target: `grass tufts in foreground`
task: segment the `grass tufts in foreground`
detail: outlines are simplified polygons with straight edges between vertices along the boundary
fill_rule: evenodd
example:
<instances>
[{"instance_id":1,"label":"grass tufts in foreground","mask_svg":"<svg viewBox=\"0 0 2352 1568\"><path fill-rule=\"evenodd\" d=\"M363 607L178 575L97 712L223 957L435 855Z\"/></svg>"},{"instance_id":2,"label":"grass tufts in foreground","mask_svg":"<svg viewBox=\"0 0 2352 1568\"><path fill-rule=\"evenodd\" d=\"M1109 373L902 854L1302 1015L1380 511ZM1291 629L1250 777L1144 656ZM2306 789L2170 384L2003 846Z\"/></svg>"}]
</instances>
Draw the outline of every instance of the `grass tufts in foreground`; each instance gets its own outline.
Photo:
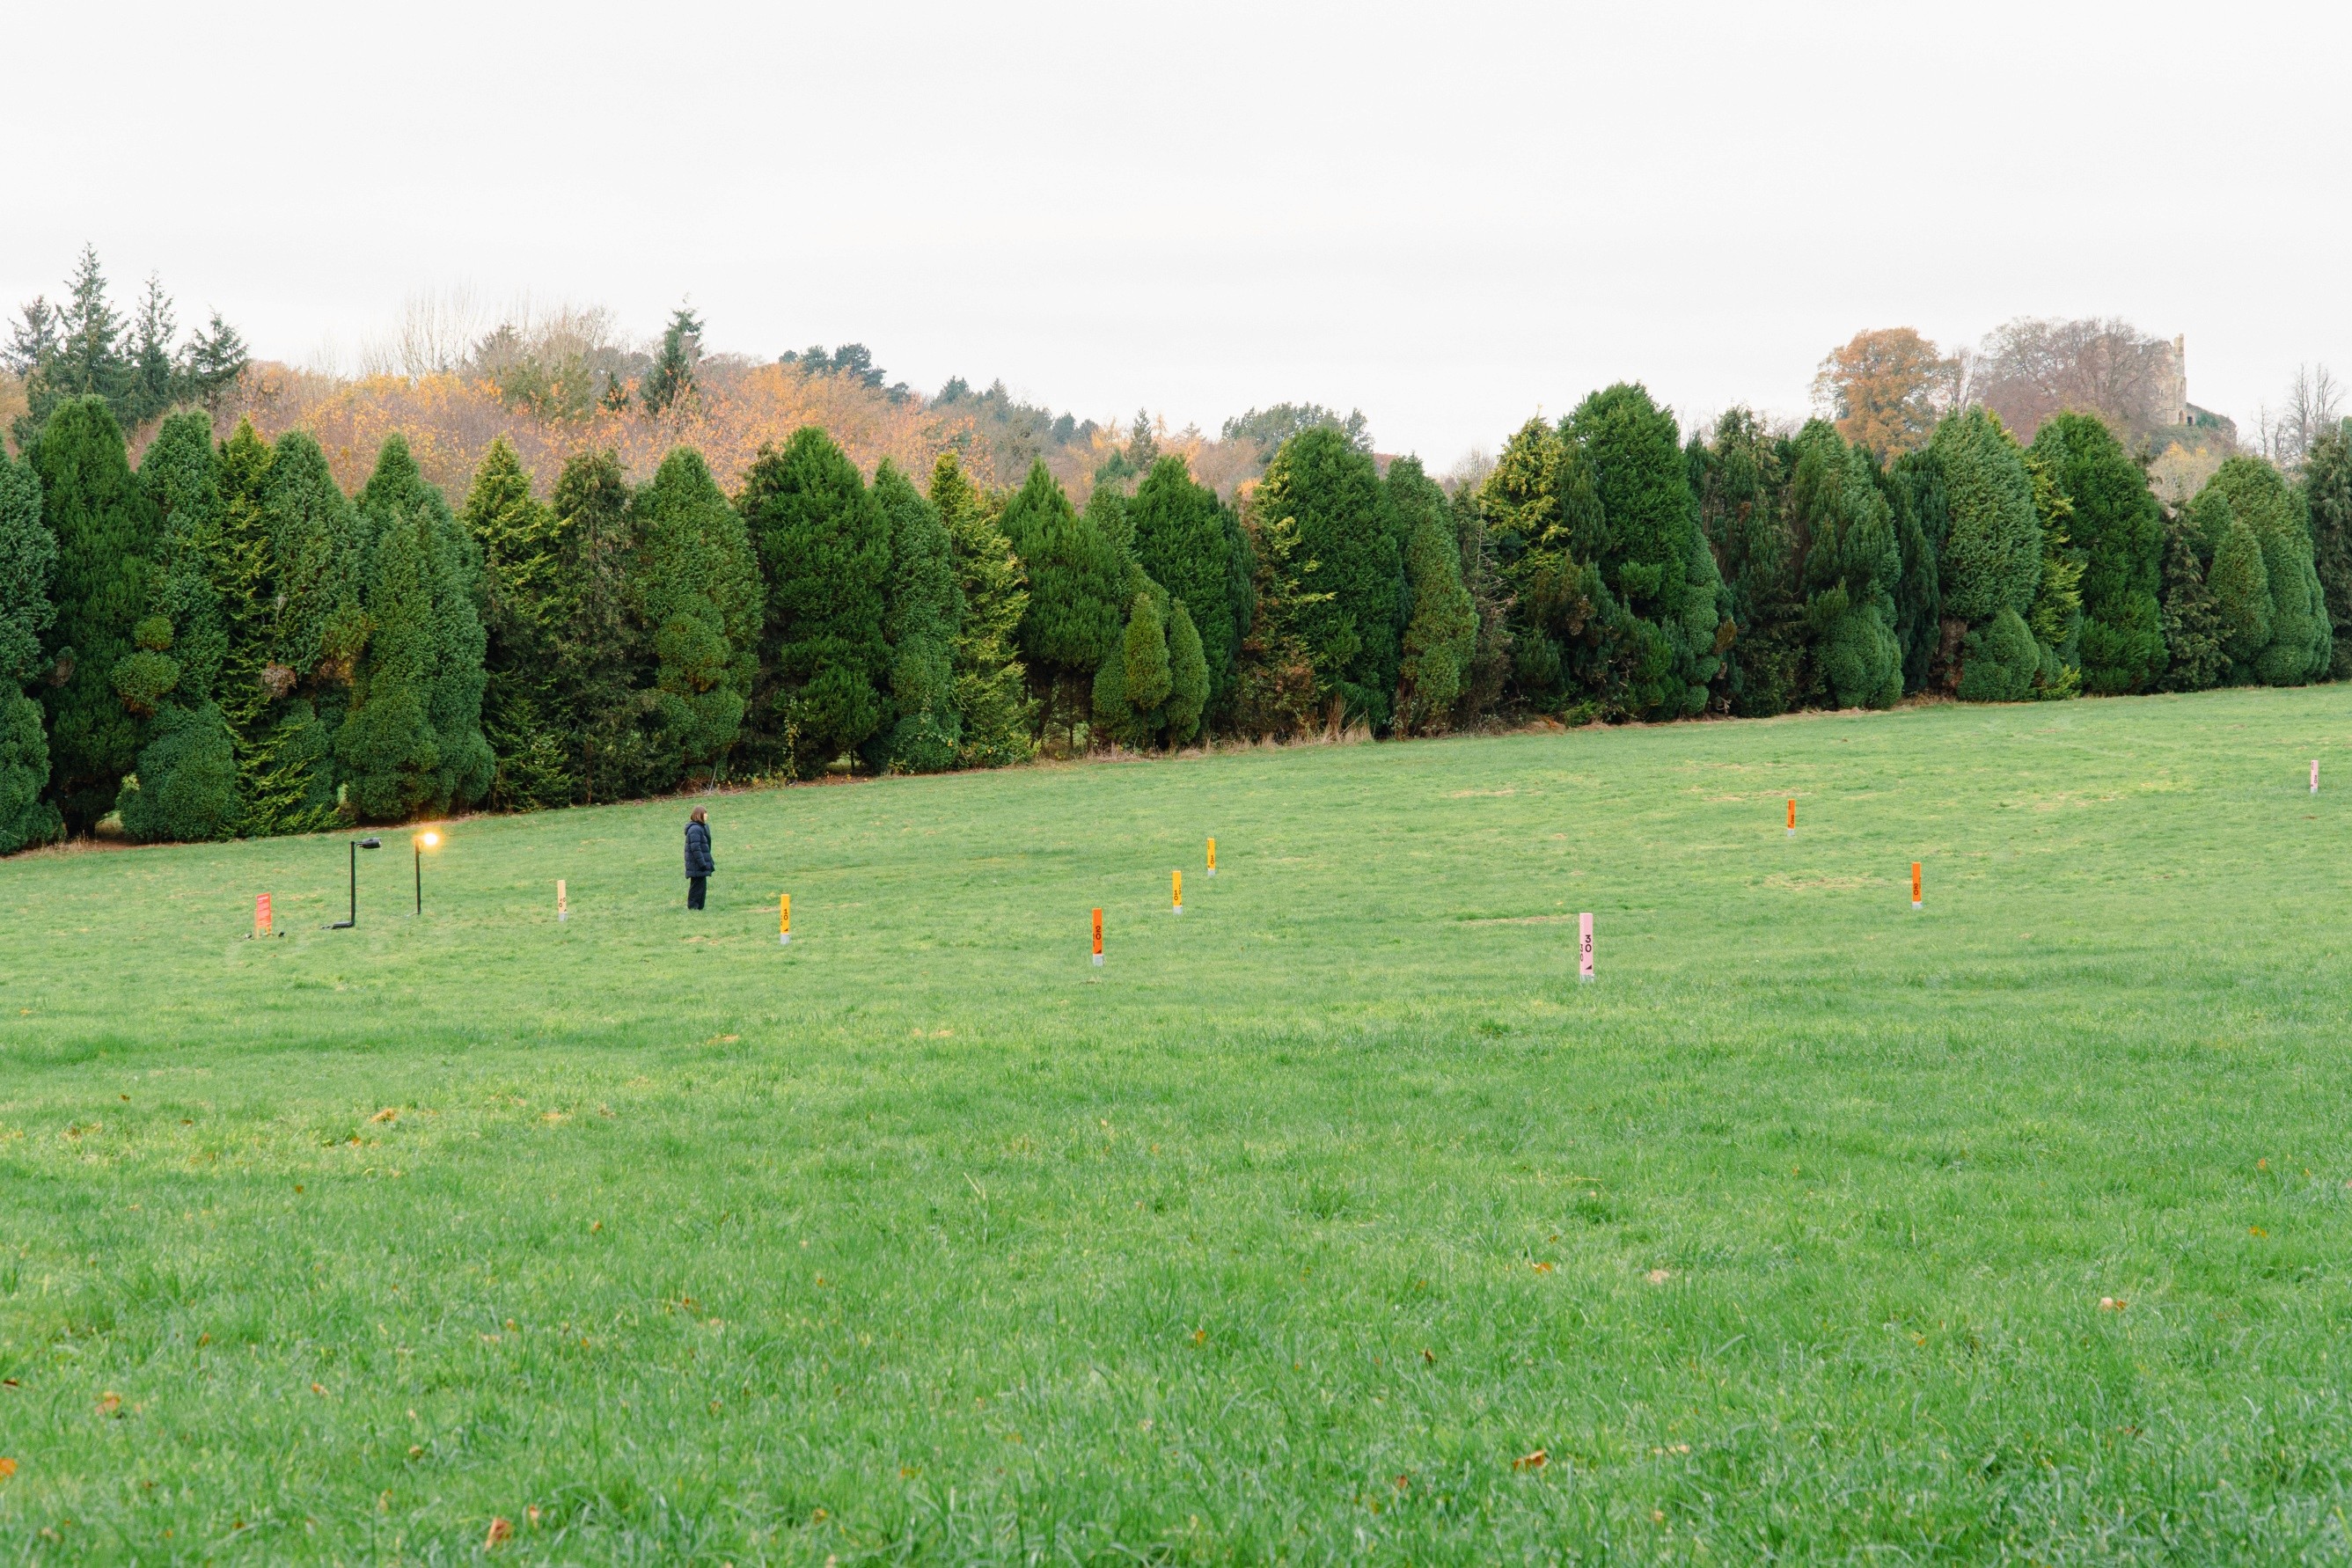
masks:
<instances>
[{"instance_id":1,"label":"grass tufts in foreground","mask_svg":"<svg viewBox=\"0 0 2352 1568\"><path fill-rule=\"evenodd\" d=\"M414 919L406 833L362 858L360 927L343 933L340 839L35 857L0 865L0 1556L30 1561L1064 1561L2263 1562L2346 1557L2352 1077L2345 1069L2352 690L2321 689L1267 752L791 790L711 801L719 872L705 915L684 910L678 802L458 823L425 866L425 916ZM1575 914L1596 912L1599 982L1574 981ZM1106 909L1108 965L1087 964L1087 910ZM243 940L261 890L287 936ZM794 895L794 942L776 946L778 892Z\"/></svg>"}]
</instances>

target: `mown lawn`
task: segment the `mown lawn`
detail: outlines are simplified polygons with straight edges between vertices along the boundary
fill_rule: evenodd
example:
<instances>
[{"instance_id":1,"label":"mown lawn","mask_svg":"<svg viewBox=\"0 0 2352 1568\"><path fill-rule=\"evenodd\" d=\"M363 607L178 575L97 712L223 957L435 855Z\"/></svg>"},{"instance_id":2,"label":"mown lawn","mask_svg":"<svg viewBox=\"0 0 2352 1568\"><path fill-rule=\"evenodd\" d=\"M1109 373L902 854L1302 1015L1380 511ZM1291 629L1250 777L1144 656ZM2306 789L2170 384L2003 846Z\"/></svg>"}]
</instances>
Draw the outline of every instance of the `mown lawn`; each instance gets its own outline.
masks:
<instances>
[{"instance_id":1,"label":"mown lawn","mask_svg":"<svg viewBox=\"0 0 2352 1568\"><path fill-rule=\"evenodd\" d=\"M707 913L684 910L680 801L454 824L413 918L406 831L362 860L359 929L341 932L341 840L37 856L0 864L0 1560L455 1562L491 1551L498 1561L2294 1562L2350 1556L2352 1071L2347 1070L2352 688L1275 751L737 795L710 801L720 870ZM1575 981L1575 914L1596 913L1599 980ZM264 889L286 935L244 938ZM1087 962L1092 906L1106 910L1108 964ZM791 891L795 941L777 946L773 896Z\"/></svg>"}]
</instances>

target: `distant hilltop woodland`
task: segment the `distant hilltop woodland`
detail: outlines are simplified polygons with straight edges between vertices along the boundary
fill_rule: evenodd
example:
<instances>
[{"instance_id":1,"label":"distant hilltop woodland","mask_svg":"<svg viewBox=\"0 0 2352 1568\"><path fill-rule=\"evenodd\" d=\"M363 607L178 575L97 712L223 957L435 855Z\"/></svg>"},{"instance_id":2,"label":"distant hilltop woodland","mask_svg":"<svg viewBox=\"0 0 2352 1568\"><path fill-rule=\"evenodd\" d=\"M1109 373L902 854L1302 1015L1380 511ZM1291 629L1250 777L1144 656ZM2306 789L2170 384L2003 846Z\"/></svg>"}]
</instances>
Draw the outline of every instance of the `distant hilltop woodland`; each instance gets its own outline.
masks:
<instances>
[{"instance_id":1,"label":"distant hilltop woodland","mask_svg":"<svg viewBox=\"0 0 2352 1568\"><path fill-rule=\"evenodd\" d=\"M1817 416L1793 428L1738 407L1689 432L1639 384L1608 386L1442 474L1376 451L1361 415L1285 403L1201 430L1082 421L955 378L929 396L893 382L856 343L760 360L702 352L703 322L681 308L655 343L627 347L595 310L480 324L424 306L352 376L255 362L218 315L184 336L157 281L123 312L88 252L59 302L24 306L0 360L0 853L94 832L146 841L209 839L635 798L725 782L999 766L1039 756L1326 736L1409 737L1539 720L1617 722L1887 705L1925 695L1997 702L2335 679L2352 672L2352 438L2326 371L2307 371L2250 437L2187 399L2186 347L2116 321L2016 321L1955 354L1903 328L1861 332L1822 363Z\"/></svg>"}]
</instances>

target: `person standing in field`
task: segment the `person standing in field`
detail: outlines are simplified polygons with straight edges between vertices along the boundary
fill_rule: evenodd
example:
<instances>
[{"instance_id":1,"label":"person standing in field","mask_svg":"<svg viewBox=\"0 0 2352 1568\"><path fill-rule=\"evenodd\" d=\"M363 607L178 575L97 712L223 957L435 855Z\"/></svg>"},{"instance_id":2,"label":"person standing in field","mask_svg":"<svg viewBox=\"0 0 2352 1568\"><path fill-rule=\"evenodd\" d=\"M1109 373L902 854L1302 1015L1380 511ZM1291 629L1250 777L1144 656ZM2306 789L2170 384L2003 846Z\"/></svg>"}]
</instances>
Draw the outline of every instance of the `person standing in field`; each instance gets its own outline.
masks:
<instances>
[{"instance_id":1,"label":"person standing in field","mask_svg":"<svg viewBox=\"0 0 2352 1568\"><path fill-rule=\"evenodd\" d=\"M697 806L692 809L685 832L685 873L688 880L688 908L698 911L705 908L707 879L716 870L712 854L712 841L704 807Z\"/></svg>"}]
</instances>

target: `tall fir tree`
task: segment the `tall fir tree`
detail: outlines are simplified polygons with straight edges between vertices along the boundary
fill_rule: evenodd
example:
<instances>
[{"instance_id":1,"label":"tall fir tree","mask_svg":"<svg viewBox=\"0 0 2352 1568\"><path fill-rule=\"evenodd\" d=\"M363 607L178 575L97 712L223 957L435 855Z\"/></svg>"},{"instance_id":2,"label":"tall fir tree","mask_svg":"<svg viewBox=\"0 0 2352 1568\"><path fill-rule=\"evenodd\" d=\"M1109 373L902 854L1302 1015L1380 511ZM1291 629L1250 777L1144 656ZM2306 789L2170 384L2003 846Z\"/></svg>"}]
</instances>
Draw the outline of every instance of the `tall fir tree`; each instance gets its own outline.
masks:
<instances>
[{"instance_id":1,"label":"tall fir tree","mask_svg":"<svg viewBox=\"0 0 2352 1568\"><path fill-rule=\"evenodd\" d=\"M134 630L139 654L153 672L140 703L152 716L151 737L140 753L136 773L125 782L116 807L128 836L144 841L198 841L227 837L243 826L245 812L234 735L215 693L228 655L228 634L213 576L221 531L219 468L208 415L194 411L166 417L142 458L138 477L159 520L159 542L145 616Z\"/></svg>"},{"instance_id":2,"label":"tall fir tree","mask_svg":"<svg viewBox=\"0 0 2352 1568\"><path fill-rule=\"evenodd\" d=\"M1404 606L1402 563L1397 531L1371 456L1352 445L1342 431L1318 426L1291 437L1276 453L1257 492L1257 503L1270 520L1287 519L1297 531L1301 557L1298 626L1314 668L1330 728L1359 721L1384 729L1391 717Z\"/></svg>"},{"instance_id":3,"label":"tall fir tree","mask_svg":"<svg viewBox=\"0 0 2352 1568\"><path fill-rule=\"evenodd\" d=\"M1028 598L1024 575L987 501L964 476L957 454L951 449L936 459L928 497L948 534L961 616L950 658L959 725L958 766L988 767L1025 761L1034 752L1025 671L1018 654L1018 635Z\"/></svg>"},{"instance_id":4,"label":"tall fir tree","mask_svg":"<svg viewBox=\"0 0 2352 1568\"><path fill-rule=\"evenodd\" d=\"M499 810L525 810L569 805L577 792L572 731L558 693L554 646L567 610L561 595L556 520L551 509L533 495L530 477L509 441L498 437L477 470L458 517L480 553L484 658L483 732L496 762L487 802Z\"/></svg>"},{"instance_id":5,"label":"tall fir tree","mask_svg":"<svg viewBox=\"0 0 2352 1568\"><path fill-rule=\"evenodd\" d=\"M961 738L953 660L964 613L950 536L940 512L887 457L877 468L872 492L888 521L892 566L886 600L885 634L893 650L888 680L890 716L887 730L877 731L877 767L922 773L953 767Z\"/></svg>"},{"instance_id":6,"label":"tall fir tree","mask_svg":"<svg viewBox=\"0 0 2352 1568\"><path fill-rule=\"evenodd\" d=\"M2254 661L2270 644L2274 614L2269 578L2259 537L2244 521L2232 517L2222 529L2206 582L2213 595L2220 631L2221 650L2231 662L2231 678L2242 682L2254 678Z\"/></svg>"},{"instance_id":7,"label":"tall fir tree","mask_svg":"<svg viewBox=\"0 0 2352 1568\"><path fill-rule=\"evenodd\" d=\"M795 433L783 447L762 447L737 500L768 582L766 625L761 646L762 691L752 719L761 753L803 777L814 777L838 758L856 752L881 725L890 652L883 624L890 556L888 521L852 461L824 431L810 426Z\"/></svg>"},{"instance_id":8,"label":"tall fir tree","mask_svg":"<svg viewBox=\"0 0 2352 1568\"><path fill-rule=\"evenodd\" d=\"M2163 689L2175 691L2200 690L2217 685L2227 676L2228 659L2222 647L2225 630L2218 604L2207 583L2205 566L2199 554L2197 524L2183 510L2166 518L2162 619L2168 662L2162 679Z\"/></svg>"},{"instance_id":9,"label":"tall fir tree","mask_svg":"<svg viewBox=\"0 0 2352 1568\"><path fill-rule=\"evenodd\" d=\"M1382 480L1390 510L1402 533L1406 613L1401 649L1395 719L1406 733L1430 733L1448 727L1475 650L1478 626L1475 605L1461 578L1461 556L1451 508L1441 488L1428 479L1417 458L1394 460Z\"/></svg>"},{"instance_id":10,"label":"tall fir tree","mask_svg":"<svg viewBox=\"0 0 2352 1568\"><path fill-rule=\"evenodd\" d=\"M1636 716L1675 717L1702 711L1732 637L1721 577L1702 531L1675 422L1639 384L1620 384L1589 395L1564 422L1562 434L1582 456L1599 506L1599 547L1592 555L1602 579L1634 622L1635 647L1621 700Z\"/></svg>"},{"instance_id":11,"label":"tall fir tree","mask_svg":"<svg viewBox=\"0 0 2352 1568\"><path fill-rule=\"evenodd\" d=\"M2084 563L2080 584L2084 621L2079 637L2083 689L2100 695L2146 690L2161 676L2167 662L2158 597L2164 553L2164 530L2159 508L2142 470L2100 419L2067 412L2044 422L2036 432L2032 449L2041 453L2069 507L2068 531Z\"/></svg>"},{"instance_id":12,"label":"tall fir tree","mask_svg":"<svg viewBox=\"0 0 2352 1568\"><path fill-rule=\"evenodd\" d=\"M700 359L701 321L688 307L682 306L673 313L640 387L640 400L646 414L663 415L682 405L691 403L698 390L697 367Z\"/></svg>"},{"instance_id":13,"label":"tall fir tree","mask_svg":"<svg viewBox=\"0 0 2352 1568\"><path fill-rule=\"evenodd\" d=\"M2311 530L2304 495L2290 486L2272 464L2243 454L2226 458L2200 493L2226 498L2232 520L2248 527L2260 547L2272 609L2268 639L2251 654L2232 653L2242 668L2239 678L2283 687L2325 678L2333 658L2333 637L2325 595L2316 572ZM2218 595L2221 590L2217 556L2213 583Z\"/></svg>"},{"instance_id":14,"label":"tall fir tree","mask_svg":"<svg viewBox=\"0 0 2352 1568\"><path fill-rule=\"evenodd\" d=\"M1788 480L1781 448L1752 411L1737 407L1719 416L1710 440L1693 439L1687 450L1693 488L1698 496L1700 521L1727 588L1734 628L1723 682L1730 712L1743 716L1769 716L1786 711L1803 700L1806 631L1801 578L1804 561L1782 503Z\"/></svg>"},{"instance_id":15,"label":"tall fir tree","mask_svg":"<svg viewBox=\"0 0 2352 1568\"><path fill-rule=\"evenodd\" d=\"M639 556L638 515L617 454L605 450L574 454L562 470L550 500L554 518L554 582L550 590L555 712L574 739L573 771L582 805L623 799L654 787L656 749L647 739L655 722L642 693L650 687L654 651L643 646L633 607L631 579Z\"/></svg>"},{"instance_id":16,"label":"tall fir tree","mask_svg":"<svg viewBox=\"0 0 2352 1568\"><path fill-rule=\"evenodd\" d=\"M57 614L49 591L58 556L56 540L43 518L39 483L30 465L15 461L0 450L0 855L51 841L62 833L62 822L54 805L44 797L51 769L43 709L23 688L49 668L43 643Z\"/></svg>"},{"instance_id":17,"label":"tall fir tree","mask_svg":"<svg viewBox=\"0 0 2352 1568\"><path fill-rule=\"evenodd\" d=\"M998 523L1022 565L1029 591L1016 644L1041 706L1040 721L1049 727L1058 719L1072 740L1081 716L1089 711L1092 682L1122 636L1129 612L1122 555L1115 540L1106 537L1096 521L1079 515L1041 459L1002 510Z\"/></svg>"},{"instance_id":18,"label":"tall fir tree","mask_svg":"<svg viewBox=\"0 0 2352 1568\"><path fill-rule=\"evenodd\" d=\"M635 496L637 558L630 586L641 636L654 654L651 705L658 719L658 747L680 772L706 778L718 776L740 738L751 692L757 679L764 600L758 563L742 519L721 491L698 452L682 446L668 453L654 479Z\"/></svg>"},{"instance_id":19,"label":"tall fir tree","mask_svg":"<svg viewBox=\"0 0 2352 1568\"><path fill-rule=\"evenodd\" d=\"M1092 728L1099 738L1138 749L1155 744L1167 723L1166 705L1174 687L1167 630L1166 595L1147 583L1135 593L1123 633L1098 669L1091 692Z\"/></svg>"},{"instance_id":20,"label":"tall fir tree","mask_svg":"<svg viewBox=\"0 0 2352 1568\"><path fill-rule=\"evenodd\" d=\"M2352 422L2340 421L2312 446L2305 460L2303 484L2313 541L2315 572L2321 584L2331 631L2330 679L2352 678Z\"/></svg>"},{"instance_id":21,"label":"tall fir tree","mask_svg":"<svg viewBox=\"0 0 2352 1568\"><path fill-rule=\"evenodd\" d=\"M1804 542L1801 579L1806 595L1806 624L1814 656L1811 688L1838 707L1889 707L1903 695L1903 658L1893 625L1902 561L1890 507L1867 452L1847 445L1832 425L1817 418L1808 423L1793 442L1794 458L1784 508L1793 537Z\"/></svg>"},{"instance_id":22,"label":"tall fir tree","mask_svg":"<svg viewBox=\"0 0 2352 1568\"><path fill-rule=\"evenodd\" d=\"M1153 461L1126 509L1134 557L1143 571L1185 607L1200 638L1210 681L1209 705L1213 712L1229 699L1234 682L1236 653L1248 619L1245 605L1249 570L1237 519L1211 489L1195 481L1181 457L1164 455Z\"/></svg>"},{"instance_id":23,"label":"tall fir tree","mask_svg":"<svg viewBox=\"0 0 2352 1568\"><path fill-rule=\"evenodd\" d=\"M396 693L415 679L431 739L432 778L414 786L404 776L396 793L412 803L402 810L436 815L478 802L488 792L496 762L481 731L485 639L478 609L478 550L437 489L425 479L404 438L395 433L383 441L374 468L358 498L371 563L366 583L369 648L352 688L354 719L387 679ZM412 602L404 559L412 523L420 559L422 605ZM354 789L371 816L395 792L380 780ZM403 768L421 753L402 742L378 755L401 754ZM406 622L417 616L415 650L398 645ZM376 638L388 627L397 632L394 647L379 648ZM406 721L397 713L386 721L396 733Z\"/></svg>"},{"instance_id":24,"label":"tall fir tree","mask_svg":"<svg viewBox=\"0 0 2352 1568\"><path fill-rule=\"evenodd\" d=\"M2042 540L2032 487L2018 445L1990 411L1974 405L1940 422L1928 448L1937 461L1950 519L1940 553L1940 595L1945 615L1973 627L1989 621L2005 607L2022 614L2031 605L2042 581Z\"/></svg>"},{"instance_id":25,"label":"tall fir tree","mask_svg":"<svg viewBox=\"0 0 2352 1568\"><path fill-rule=\"evenodd\" d=\"M131 472L121 430L104 396L92 395L58 404L26 456L41 486L44 520L58 542L55 595L58 610L47 648L58 671L41 689L47 714L52 795L69 830L85 833L110 810L124 776L133 771L145 724L114 682L118 666L135 680L152 676L146 660L134 660L134 630L146 614L151 566L156 542L155 510Z\"/></svg>"}]
</instances>

